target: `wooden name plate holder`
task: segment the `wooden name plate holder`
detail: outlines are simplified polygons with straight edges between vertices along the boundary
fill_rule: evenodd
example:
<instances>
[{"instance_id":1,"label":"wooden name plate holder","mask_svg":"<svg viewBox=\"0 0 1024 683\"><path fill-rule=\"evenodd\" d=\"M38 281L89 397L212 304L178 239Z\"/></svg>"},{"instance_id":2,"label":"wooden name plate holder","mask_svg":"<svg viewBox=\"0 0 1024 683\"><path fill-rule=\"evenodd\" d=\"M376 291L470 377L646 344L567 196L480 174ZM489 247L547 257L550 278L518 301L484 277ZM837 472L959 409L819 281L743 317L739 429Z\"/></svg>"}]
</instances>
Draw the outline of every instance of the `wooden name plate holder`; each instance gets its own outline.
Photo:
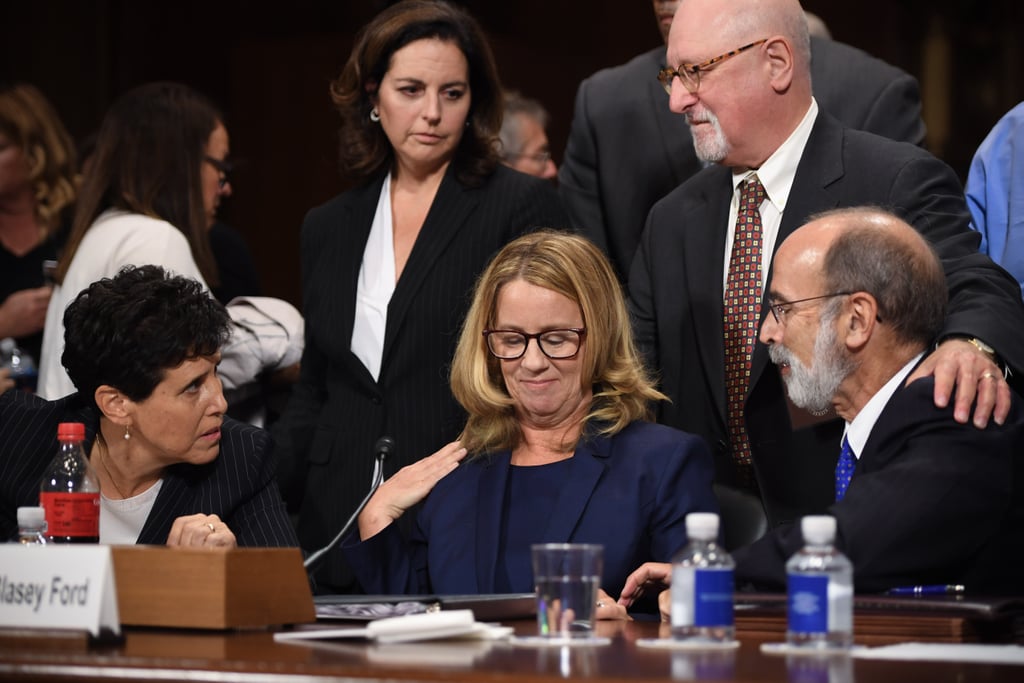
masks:
<instances>
[{"instance_id":1,"label":"wooden name plate holder","mask_svg":"<svg viewBox=\"0 0 1024 683\"><path fill-rule=\"evenodd\" d=\"M312 596L300 551L296 548L189 549L157 546L113 546L114 573L121 624L128 625L216 629L255 627L315 621L315 613Z\"/></svg>"}]
</instances>

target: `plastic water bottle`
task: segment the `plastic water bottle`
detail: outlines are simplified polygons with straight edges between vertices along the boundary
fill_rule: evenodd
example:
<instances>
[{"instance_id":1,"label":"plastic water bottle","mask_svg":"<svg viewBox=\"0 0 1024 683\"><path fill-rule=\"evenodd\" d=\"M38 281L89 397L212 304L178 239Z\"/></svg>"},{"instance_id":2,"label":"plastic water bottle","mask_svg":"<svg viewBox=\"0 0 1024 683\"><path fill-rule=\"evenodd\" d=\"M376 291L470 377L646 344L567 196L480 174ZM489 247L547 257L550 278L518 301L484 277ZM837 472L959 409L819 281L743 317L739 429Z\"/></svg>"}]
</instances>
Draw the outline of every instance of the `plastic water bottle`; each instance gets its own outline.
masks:
<instances>
[{"instance_id":1,"label":"plastic water bottle","mask_svg":"<svg viewBox=\"0 0 1024 683\"><path fill-rule=\"evenodd\" d=\"M673 639L712 643L733 641L735 633L733 607L733 574L734 562L727 552L716 543L719 521L718 515L713 513L689 513L686 518L686 526L689 542L673 559L671 619Z\"/></svg>"},{"instance_id":2,"label":"plastic water bottle","mask_svg":"<svg viewBox=\"0 0 1024 683\"><path fill-rule=\"evenodd\" d=\"M84 453L82 446L85 436L84 424L79 423L61 423L58 427L59 451L44 473L40 491L40 504L45 510L48 541L56 543L97 543L99 539L99 504L100 490L97 477Z\"/></svg>"},{"instance_id":3,"label":"plastic water bottle","mask_svg":"<svg viewBox=\"0 0 1024 683\"><path fill-rule=\"evenodd\" d=\"M0 340L0 354L2 354L2 366L10 368L10 378L14 380L16 389L32 393L36 391L38 380L38 373L36 365L31 356L19 348L13 338L8 337Z\"/></svg>"},{"instance_id":4,"label":"plastic water bottle","mask_svg":"<svg viewBox=\"0 0 1024 683\"><path fill-rule=\"evenodd\" d=\"M17 507L18 542L24 545L44 545L48 542L45 537L46 525L43 507Z\"/></svg>"},{"instance_id":5,"label":"plastic water bottle","mask_svg":"<svg viewBox=\"0 0 1024 683\"><path fill-rule=\"evenodd\" d=\"M849 648L853 641L853 574L851 562L834 547L836 528L835 518L830 516L807 516L800 521L805 547L793 555L787 563L788 603L788 620L787 641L791 646L818 649L834 649Z\"/></svg>"}]
</instances>

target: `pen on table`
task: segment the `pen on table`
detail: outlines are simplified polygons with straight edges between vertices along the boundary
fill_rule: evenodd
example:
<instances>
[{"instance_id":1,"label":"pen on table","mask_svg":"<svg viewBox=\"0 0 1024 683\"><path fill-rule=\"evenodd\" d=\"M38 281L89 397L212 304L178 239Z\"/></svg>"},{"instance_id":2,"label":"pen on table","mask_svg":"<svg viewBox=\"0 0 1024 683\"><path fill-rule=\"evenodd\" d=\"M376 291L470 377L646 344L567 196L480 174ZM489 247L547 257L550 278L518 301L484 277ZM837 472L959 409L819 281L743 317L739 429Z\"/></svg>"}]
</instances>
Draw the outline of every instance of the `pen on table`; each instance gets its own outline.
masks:
<instances>
[{"instance_id":1,"label":"pen on table","mask_svg":"<svg viewBox=\"0 0 1024 683\"><path fill-rule=\"evenodd\" d=\"M904 587L897 587L886 591L886 595L903 596L932 595L958 595L964 593L965 589L964 585L955 584L951 585L923 585Z\"/></svg>"}]
</instances>

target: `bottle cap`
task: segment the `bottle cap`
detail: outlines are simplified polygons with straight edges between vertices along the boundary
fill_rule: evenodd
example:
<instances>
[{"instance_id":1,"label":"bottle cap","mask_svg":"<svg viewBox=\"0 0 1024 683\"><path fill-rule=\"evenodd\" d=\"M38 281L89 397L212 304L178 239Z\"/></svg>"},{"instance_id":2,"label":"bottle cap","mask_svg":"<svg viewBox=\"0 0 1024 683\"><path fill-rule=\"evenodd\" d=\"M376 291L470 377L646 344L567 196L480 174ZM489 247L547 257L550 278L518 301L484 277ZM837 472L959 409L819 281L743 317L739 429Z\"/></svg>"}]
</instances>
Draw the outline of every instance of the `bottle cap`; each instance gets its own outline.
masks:
<instances>
[{"instance_id":1,"label":"bottle cap","mask_svg":"<svg viewBox=\"0 0 1024 683\"><path fill-rule=\"evenodd\" d=\"M690 539L703 540L714 540L717 536L719 524L719 516L714 513L702 513L698 512L687 514L685 520L687 534Z\"/></svg>"},{"instance_id":2,"label":"bottle cap","mask_svg":"<svg viewBox=\"0 0 1024 683\"><path fill-rule=\"evenodd\" d=\"M36 506L34 507L17 507L17 522L19 527L27 527L40 528L45 525L45 510L41 507Z\"/></svg>"},{"instance_id":3,"label":"bottle cap","mask_svg":"<svg viewBox=\"0 0 1024 683\"><path fill-rule=\"evenodd\" d=\"M85 428L83 423L69 423L60 423L58 427L58 440L73 440L82 441L85 437Z\"/></svg>"},{"instance_id":4,"label":"bottle cap","mask_svg":"<svg viewBox=\"0 0 1024 683\"><path fill-rule=\"evenodd\" d=\"M833 516L806 516L801 519L801 528L802 534L806 543L816 545L829 545L833 543L836 531L836 521Z\"/></svg>"}]
</instances>

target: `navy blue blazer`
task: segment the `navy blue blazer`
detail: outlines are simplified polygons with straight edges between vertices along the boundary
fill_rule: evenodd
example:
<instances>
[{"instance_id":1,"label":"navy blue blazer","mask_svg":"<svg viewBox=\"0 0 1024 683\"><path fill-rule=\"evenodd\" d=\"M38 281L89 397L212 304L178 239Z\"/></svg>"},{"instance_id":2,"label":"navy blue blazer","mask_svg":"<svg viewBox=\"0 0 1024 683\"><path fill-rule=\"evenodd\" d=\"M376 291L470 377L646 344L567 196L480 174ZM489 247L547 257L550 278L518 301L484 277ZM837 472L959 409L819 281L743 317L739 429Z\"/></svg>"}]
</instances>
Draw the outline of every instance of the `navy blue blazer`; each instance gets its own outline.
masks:
<instances>
[{"instance_id":1,"label":"navy blue blazer","mask_svg":"<svg viewBox=\"0 0 1024 683\"><path fill-rule=\"evenodd\" d=\"M199 513L218 515L233 532L240 547L253 546L264 547L297 546L298 542L276 484L270 437L265 431L225 417L221 430L220 454L206 465L176 464L166 468L161 489L137 540L138 544L165 544L174 520L181 516ZM0 395L0 539L11 539L17 534L16 507L38 505L40 484L44 470L57 453L57 427L60 422L82 422L86 429L85 449L87 454L95 438L99 422L98 412L75 394L53 402L13 390Z\"/></svg>"},{"instance_id":2,"label":"navy blue blazer","mask_svg":"<svg viewBox=\"0 0 1024 683\"><path fill-rule=\"evenodd\" d=\"M570 464L565 487L555 504L547 528L537 529L535 542L597 543L604 546L604 571L600 587L617 596L630 573L645 561L668 561L686 542L685 517L688 512L719 510L712 488L713 465L709 449L700 437L652 423L634 422L612 437L593 437L580 443ZM512 454L507 451L467 461L436 485L423 506L410 541L406 543L394 523L365 542L351 536L342 547L365 592L373 594L494 594L502 513ZM510 577L513 583L533 585L532 577Z\"/></svg>"}]
</instances>

